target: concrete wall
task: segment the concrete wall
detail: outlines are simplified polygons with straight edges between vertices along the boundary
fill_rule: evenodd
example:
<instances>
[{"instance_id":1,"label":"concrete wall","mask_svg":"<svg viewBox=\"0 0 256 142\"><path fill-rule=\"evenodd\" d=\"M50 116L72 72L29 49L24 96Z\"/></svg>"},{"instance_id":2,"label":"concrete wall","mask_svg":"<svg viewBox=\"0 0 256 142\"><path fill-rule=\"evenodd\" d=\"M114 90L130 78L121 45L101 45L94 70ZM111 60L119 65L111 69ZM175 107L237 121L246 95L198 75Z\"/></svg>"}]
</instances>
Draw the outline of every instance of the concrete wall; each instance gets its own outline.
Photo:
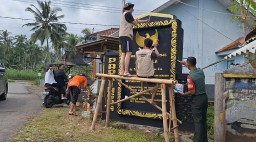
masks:
<instances>
[{"instance_id":1,"label":"concrete wall","mask_svg":"<svg viewBox=\"0 0 256 142\"><path fill-rule=\"evenodd\" d=\"M230 15L220 14L208 11L208 10L217 11L228 13L227 8L222 5L218 0L183 0L183 2L187 3L196 7L189 6L179 3L174 4L161 12L178 16L176 17L182 21L182 27L184 30L184 46L183 57L186 58L189 56L196 56L198 64L197 66L201 68L210 64L220 59L225 56L218 56L214 53L219 49L234 41L242 36L242 30L240 26L240 22L232 22L232 16ZM223 71L227 69L227 61L218 64L209 68L205 70L206 80L206 84L215 87L209 84L214 84L215 79L214 78L215 74ZM243 57L240 56L230 60L235 60L235 63L243 63L244 61Z\"/></svg>"}]
</instances>

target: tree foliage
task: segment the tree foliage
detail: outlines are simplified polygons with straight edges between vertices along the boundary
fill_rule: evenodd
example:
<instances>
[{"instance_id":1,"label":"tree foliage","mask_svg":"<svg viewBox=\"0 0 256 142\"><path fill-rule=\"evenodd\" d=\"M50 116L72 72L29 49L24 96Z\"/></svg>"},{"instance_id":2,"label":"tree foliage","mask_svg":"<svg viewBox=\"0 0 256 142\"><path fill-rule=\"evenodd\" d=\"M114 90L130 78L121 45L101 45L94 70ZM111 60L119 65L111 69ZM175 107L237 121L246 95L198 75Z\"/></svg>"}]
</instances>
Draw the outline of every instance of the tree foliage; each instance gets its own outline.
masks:
<instances>
[{"instance_id":1,"label":"tree foliage","mask_svg":"<svg viewBox=\"0 0 256 142\"><path fill-rule=\"evenodd\" d=\"M57 54L60 47L61 49L62 38L65 33L67 29L67 28L65 24L58 23L60 19L64 18L64 15L58 15L58 12L60 12L63 10L60 8L52 8L51 5L51 1L41 1L37 0L38 7L32 4L28 8L27 6L26 11L30 12L34 15L35 21L35 22L25 24L24 26L27 26L32 27L31 30L33 33L31 36L31 41L35 43L38 39L40 41L42 45L43 45L46 40L47 44L47 50L50 50L49 45L49 38L52 43L53 48Z\"/></svg>"}]
</instances>

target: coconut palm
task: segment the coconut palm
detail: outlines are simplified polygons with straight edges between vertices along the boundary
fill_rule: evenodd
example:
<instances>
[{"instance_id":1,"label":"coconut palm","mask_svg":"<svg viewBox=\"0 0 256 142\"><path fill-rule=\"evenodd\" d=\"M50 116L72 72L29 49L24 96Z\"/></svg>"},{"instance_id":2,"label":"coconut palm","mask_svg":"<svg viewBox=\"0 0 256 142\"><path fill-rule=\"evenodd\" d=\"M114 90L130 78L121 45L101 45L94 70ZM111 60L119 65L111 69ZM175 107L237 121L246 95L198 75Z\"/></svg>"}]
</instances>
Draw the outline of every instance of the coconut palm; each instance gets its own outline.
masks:
<instances>
[{"instance_id":1,"label":"coconut palm","mask_svg":"<svg viewBox=\"0 0 256 142\"><path fill-rule=\"evenodd\" d=\"M65 50L69 50L73 51L76 50L75 46L76 46L83 41L83 38L78 36L79 35L73 34L67 34L65 41L66 39L65 43L65 47L64 45L65 49Z\"/></svg>"},{"instance_id":2,"label":"coconut palm","mask_svg":"<svg viewBox=\"0 0 256 142\"><path fill-rule=\"evenodd\" d=\"M80 32L86 36L91 34L92 32L89 28L85 28Z\"/></svg>"},{"instance_id":3,"label":"coconut palm","mask_svg":"<svg viewBox=\"0 0 256 142\"><path fill-rule=\"evenodd\" d=\"M46 45L48 52L49 50L49 38L54 47L55 51L60 47L55 47L60 44L58 43L61 38L62 35L67 29L65 24L58 23L58 21L64 17L64 15L58 15L57 16L58 12L62 11L61 8L52 8L51 5L51 1L38 1L40 0L37 1L38 7L32 4L30 6L32 7L27 7L26 10L27 11L31 12L34 16L35 20L35 22L25 24L25 25L22 26L28 26L32 27L31 30L31 31L35 32L31 35L31 40L34 42L38 41L37 40L41 41L41 45L42 43L43 45L46 40Z\"/></svg>"},{"instance_id":4,"label":"coconut palm","mask_svg":"<svg viewBox=\"0 0 256 142\"><path fill-rule=\"evenodd\" d=\"M12 45L13 37L12 38L11 33L6 30L5 31L1 31L0 34L0 60L3 60L5 64L6 63L7 63L8 58L7 58L9 54L7 53L9 52Z\"/></svg>"}]
</instances>

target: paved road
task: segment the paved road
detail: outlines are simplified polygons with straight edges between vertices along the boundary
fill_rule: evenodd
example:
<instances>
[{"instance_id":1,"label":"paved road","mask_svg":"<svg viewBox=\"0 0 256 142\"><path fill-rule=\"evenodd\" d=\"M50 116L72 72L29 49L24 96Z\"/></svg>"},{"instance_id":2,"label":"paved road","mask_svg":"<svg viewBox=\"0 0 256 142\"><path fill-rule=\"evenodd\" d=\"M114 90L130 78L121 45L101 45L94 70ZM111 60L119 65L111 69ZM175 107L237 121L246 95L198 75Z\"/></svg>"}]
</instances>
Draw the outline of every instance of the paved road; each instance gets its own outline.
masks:
<instances>
[{"instance_id":1,"label":"paved road","mask_svg":"<svg viewBox=\"0 0 256 142\"><path fill-rule=\"evenodd\" d=\"M29 86L29 84L28 83L19 81L14 83L9 83L9 92L7 96L7 100L3 101L0 101L0 142L8 142L10 138L16 134L26 123L28 119L29 118L36 115L41 112L42 108L41 104L42 102L38 94L33 94L28 91L27 86Z\"/></svg>"}]
</instances>

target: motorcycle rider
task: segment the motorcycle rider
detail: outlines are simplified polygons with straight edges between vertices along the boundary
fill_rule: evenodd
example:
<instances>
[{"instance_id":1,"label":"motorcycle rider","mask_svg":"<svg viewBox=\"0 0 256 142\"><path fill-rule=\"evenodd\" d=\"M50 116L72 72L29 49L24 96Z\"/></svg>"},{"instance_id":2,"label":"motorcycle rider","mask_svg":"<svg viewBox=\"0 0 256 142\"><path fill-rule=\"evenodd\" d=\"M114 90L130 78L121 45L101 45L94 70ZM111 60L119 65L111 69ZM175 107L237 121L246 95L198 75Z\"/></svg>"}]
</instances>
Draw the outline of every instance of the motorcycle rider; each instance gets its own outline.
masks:
<instances>
[{"instance_id":1,"label":"motorcycle rider","mask_svg":"<svg viewBox=\"0 0 256 142\"><path fill-rule=\"evenodd\" d=\"M57 83L57 88L58 88L61 95L61 99L66 99L65 88L67 80L67 77L64 71L65 70L65 66L64 64L60 64L58 70L57 69L54 73L55 79Z\"/></svg>"},{"instance_id":2,"label":"motorcycle rider","mask_svg":"<svg viewBox=\"0 0 256 142\"><path fill-rule=\"evenodd\" d=\"M48 68L46 69L45 78L45 82L44 87L48 88L46 87L51 86L56 87L56 83L57 83L54 78L54 74L55 66L54 64L49 64Z\"/></svg>"},{"instance_id":3,"label":"motorcycle rider","mask_svg":"<svg viewBox=\"0 0 256 142\"><path fill-rule=\"evenodd\" d=\"M76 104L78 97L78 96L80 93L81 88L85 89L87 86L87 82L88 84L87 78L85 74L80 74L82 75L78 75L74 76L71 80L70 78L66 91L67 95L69 93L71 93L71 102L70 109L68 113L70 115L78 115L75 113L76 109Z\"/></svg>"}]
</instances>

